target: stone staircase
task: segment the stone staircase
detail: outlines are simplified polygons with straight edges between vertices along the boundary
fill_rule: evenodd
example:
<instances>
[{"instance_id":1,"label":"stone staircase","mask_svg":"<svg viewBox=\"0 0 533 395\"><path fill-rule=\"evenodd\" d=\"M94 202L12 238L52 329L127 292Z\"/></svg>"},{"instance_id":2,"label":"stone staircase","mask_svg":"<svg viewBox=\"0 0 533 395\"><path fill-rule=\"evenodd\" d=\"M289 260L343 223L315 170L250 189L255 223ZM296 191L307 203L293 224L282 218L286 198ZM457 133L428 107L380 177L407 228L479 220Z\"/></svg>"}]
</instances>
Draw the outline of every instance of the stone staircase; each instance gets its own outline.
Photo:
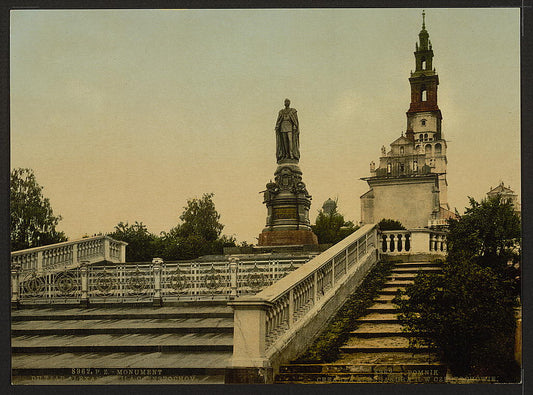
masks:
<instances>
[{"instance_id":1,"label":"stone staircase","mask_svg":"<svg viewBox=\"0 0 533 395\"><path fill-rule=\"evenodd\" d=\"M12 383L17 384L162 384L223 383L225 370L233 349L233 312L225 303L203 302L193 302L158 308L150 307L109 306L86 308L45 307L16 310L12 312Z\"/></svg>"},{"instance_id":2,"label":"stone staircase","mask_svg":"<svg viewBox=\"0 0 533 395\"><path fill-rule=\"evenodd\" d=\"M276 383L373 383L416 383L443 382L446 375L446 367L439 362L434 355L430 354L428 349L420 348L414 354L408 350L409 341L396 317L396 311L392 301L398 289L403 289L412 282L419 271L436 272L440 271L440 267L429 261L413 262L397 263L392 270L391 274L372 306L367 311L366 315L357 320L359 325L350 335L349 339L340 349L340 358L333 363L317 364L296 364L282 365L275 379Z\"/></svg>"}]
</instances>

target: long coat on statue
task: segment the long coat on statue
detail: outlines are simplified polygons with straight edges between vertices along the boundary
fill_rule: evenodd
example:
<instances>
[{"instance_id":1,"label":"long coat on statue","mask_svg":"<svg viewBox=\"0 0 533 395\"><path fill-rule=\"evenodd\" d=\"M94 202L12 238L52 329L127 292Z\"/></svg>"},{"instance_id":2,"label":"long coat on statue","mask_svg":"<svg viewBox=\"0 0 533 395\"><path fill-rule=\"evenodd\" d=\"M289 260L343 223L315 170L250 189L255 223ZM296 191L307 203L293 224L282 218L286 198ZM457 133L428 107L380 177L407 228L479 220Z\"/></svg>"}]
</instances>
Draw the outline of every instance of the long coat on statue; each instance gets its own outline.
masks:
<instances>
[{"instance_id":1,"label":"long coat on statue","mask_svg":"<svg viewBox=\"0 0 533 395\"><path fill-rule=\"evenodd\" d=\"M276 153L277 161L290 158L289 152L290 148L287 140L288 134L287 132L282 132L282 122L287 114L292 126L292 158L299 160L300 156L299 145L299 124L296 109L289 108L280 110L279 113L275 128L276 134Z\"/></svg>"}]
</instances>

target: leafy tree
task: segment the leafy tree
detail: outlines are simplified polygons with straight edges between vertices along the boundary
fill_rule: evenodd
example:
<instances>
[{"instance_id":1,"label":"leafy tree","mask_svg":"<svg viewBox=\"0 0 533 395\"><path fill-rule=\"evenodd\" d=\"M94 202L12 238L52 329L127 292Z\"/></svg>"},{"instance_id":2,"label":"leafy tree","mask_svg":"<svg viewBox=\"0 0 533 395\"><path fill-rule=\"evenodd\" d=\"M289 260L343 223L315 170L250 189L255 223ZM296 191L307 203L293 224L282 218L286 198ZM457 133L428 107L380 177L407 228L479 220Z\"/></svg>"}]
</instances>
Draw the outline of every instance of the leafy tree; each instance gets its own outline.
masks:
<instances>
[{"instance_id":1,"label":"leafy tree","mask_svg":"<svg viewBox=\"0 0 533 395\"><path fill-rule=\"evenodd\" d=\"M516 263L520 262L519 246L521 235L520 219L514 210L512 203L498 195L478 203L470 197L470 207L466 209L465 214L458 220L449 219L449 233L447 237L448 247L448 260L452 262L473 261L483 267L489 267L508 280L514 280L517 274L508 263Z\"/></svg>"},{"instance_id":2,"label":"leafy tree","mask_svg":"<svg viewBox=\"0 0 533 395\"><path fill-rule=\"evenodd\" d=\"M232 236L220 235L224 227L219 221L220 215L216 210L215 205L212 199L214 195L213 193L206 193L199 199L197 198L189 199L180 218L182 222L168 232L162 232L159 241L159 246L158 250L161 257L166 260L187 259L192 259L202 255L223 254L223 247L235 246L236 239Z\"/></svg>"},{"instance_id":3,"label":"leafy tree","mask_svg":"<svg viewBox=\"0 0 533 395\"><path fill-rule=\"evenodd\" d=\"M199 199L197 198L189 199L180 218L183 223L177 226L175 229L176 234L182 237L188 237L193 235L198 236L207 241L214 241L219 237L224 227L219 221L221 215L216 211L213 199L214 193L206 193Z\"/></svg>"},{"instance_id":4,"label":"leafy tree","mask_svg":"<svg viewBox=\"0 0 533 395\"><path fill-rule=\"evenodd\" d=\"M156 248L158 244L156 241L157 237L148 231L147 227L141 222L136 222L132 225L121 222L115 226L115 231L107 235L115 239L129 243L126 249L126 262L144 262L151 261L156 255Z\"/></svg>"},{"instance_id":5,"label":"leafy tree","mask_svg":"<svg viewBox=\"0 0 533 395\"><path fill-rule=\"evenodd\" d=\"M357 230L359 227L354 225L352 221L345 221L344 216L337 211L338 203L336 199L327 213L324 209L319 210L315 223L311 228L316 235L320 244L328 244L330 243L335 244Z\"/></svg>"},{"instance_id":6,"label":"leafy tree","mask_svg":"<svg viewBox=\"0 0 533 395\"><path fill-rule=\"evenodd\" d=\"M126 249L126 261L131 262L150 261L155 257L159 257L165 260L172 260L193 259L203 255L223 254L223 247L235 246L236 238L232 236L220 235L224 226L219 222L220 214L216 211L211 192L203 195L201 199L189 199L180 218L183 222L179 224L167 232L163 231L157 236L149 232L144 224L137 222L133 225L121 222L115 227L115 232L109 234L110 237L130 243Z\"/></svg>"},{"instance_id":7,"label":"leafy tree","mask_svg":"<svg viewBox=\"0 0 533 395\"><path fill-rule=\"evenodd\" d=\"M49 199L43 196L42 192L43 187L38 184L33 170L26 168L18 168L11 171L10 178L10 203L11 225L11 250L13 251L56 243L68 240L64 233L55 229L62 218L60 215L54 215Z\"/></svg>"},{"instance_id":8,"label":"leafy tree","mask_svg":"<svg viewBox=\"0 0 533 395\"><path fill-rule=\"evenodd\" d=\"M509 204L497 196L478 202L470 198L470 206L459 219L449 221L448 254L441 273L418 274L413 285L407 287L405 294L409 299L403 298L400 292L394 300L399 307L399 319L413 338L412 345L425 344L436 348L455 376L473 375L497 377L500 381L509 382L518 380L519 370L513 356L514 336L516 325L514 309L517 305L518 290L516 272L512 272L513 260L519 260L518 249L520 238L520 226L518 217Z\"/></svg>"},{"instance_id":9,"label":"leafy tree","mask_svg":"<svg viewBox=\"0 0 533 395\"><path fill-rule=\"evenodd\" d=\"M406 228L399 221L391 219L385 219L383 218L378 224L379 229L383 231L398 230L403 230Z\"/></svg>"}]
</instances>

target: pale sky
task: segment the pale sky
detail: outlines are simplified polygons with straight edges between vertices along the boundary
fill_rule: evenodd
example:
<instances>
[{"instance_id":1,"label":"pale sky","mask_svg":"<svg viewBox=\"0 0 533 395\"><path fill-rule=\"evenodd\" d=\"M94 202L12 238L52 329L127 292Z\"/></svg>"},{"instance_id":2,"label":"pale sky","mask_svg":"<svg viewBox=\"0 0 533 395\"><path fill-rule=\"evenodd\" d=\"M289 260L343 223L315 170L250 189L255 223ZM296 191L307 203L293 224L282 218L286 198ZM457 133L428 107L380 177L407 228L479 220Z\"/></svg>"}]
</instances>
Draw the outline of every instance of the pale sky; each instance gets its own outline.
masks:
<instances>
[{"instance_id":1,"label":"pale sky","mask_svg":"<svg viewBox=\"0 0 533 395\"><path fill-rule=\"evenodd\" d=\"M382 144L387 146L405 131L410 98L409 74L414 68L414 51L421 25L421 9L224 10L98 10L84 11L29 10L11 11L11 167L32 167L56 214L63 215L59 226L72 240L86 234L111 232L119 221L143 221L154 234L176 226L187 200L212 191L225 233L254 244L265 223L266 212L261 193L276 169L274 123L286 97L299 112L302 179L313 197L310 216L313 223L325 199L337 197L346 220L360 221L360 197L369 187L359 178L369 176L369 162L378 160ZM433 63L439 76L439 106L443 114L442 131L448 142L448 201L462 213L469 195L479 199L502 180L520 195L520 9L471 9L426 9L426 25L435 54Z\"/></svg>"}]
</instances>

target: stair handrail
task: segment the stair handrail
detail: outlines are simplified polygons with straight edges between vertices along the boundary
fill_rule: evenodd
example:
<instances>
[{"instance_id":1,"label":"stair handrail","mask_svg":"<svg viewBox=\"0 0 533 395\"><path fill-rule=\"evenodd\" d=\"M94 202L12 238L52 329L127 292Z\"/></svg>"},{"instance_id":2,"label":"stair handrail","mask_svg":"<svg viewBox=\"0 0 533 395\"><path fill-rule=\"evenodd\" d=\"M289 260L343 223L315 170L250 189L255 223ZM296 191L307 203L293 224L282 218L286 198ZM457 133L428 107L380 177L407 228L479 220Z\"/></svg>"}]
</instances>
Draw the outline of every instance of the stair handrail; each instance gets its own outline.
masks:
<instances>
[{"instance_id":1,"label":"stair handrail","mask_svg":"<svg viewBox=\"0 0 533 395\"><path fill-rule=\"evenodd\" d=\"M230 303L234 310L234 352L230 363L232 367L271 367L273 358L279 361L289 358L290 350L284 357L278 358L286 348L302 347L295 344L294 339L301 337L296 343L305 342L306 337L313 337L320 326L320 322L327 320L342 303L347 296L343 292L353 292L354 284L360 282L378 260L377 239L377 225L368 223L332 247L256 295L240 297ZM334 306L329 304L335 298Z\"/></svg>"}]
</instances>

